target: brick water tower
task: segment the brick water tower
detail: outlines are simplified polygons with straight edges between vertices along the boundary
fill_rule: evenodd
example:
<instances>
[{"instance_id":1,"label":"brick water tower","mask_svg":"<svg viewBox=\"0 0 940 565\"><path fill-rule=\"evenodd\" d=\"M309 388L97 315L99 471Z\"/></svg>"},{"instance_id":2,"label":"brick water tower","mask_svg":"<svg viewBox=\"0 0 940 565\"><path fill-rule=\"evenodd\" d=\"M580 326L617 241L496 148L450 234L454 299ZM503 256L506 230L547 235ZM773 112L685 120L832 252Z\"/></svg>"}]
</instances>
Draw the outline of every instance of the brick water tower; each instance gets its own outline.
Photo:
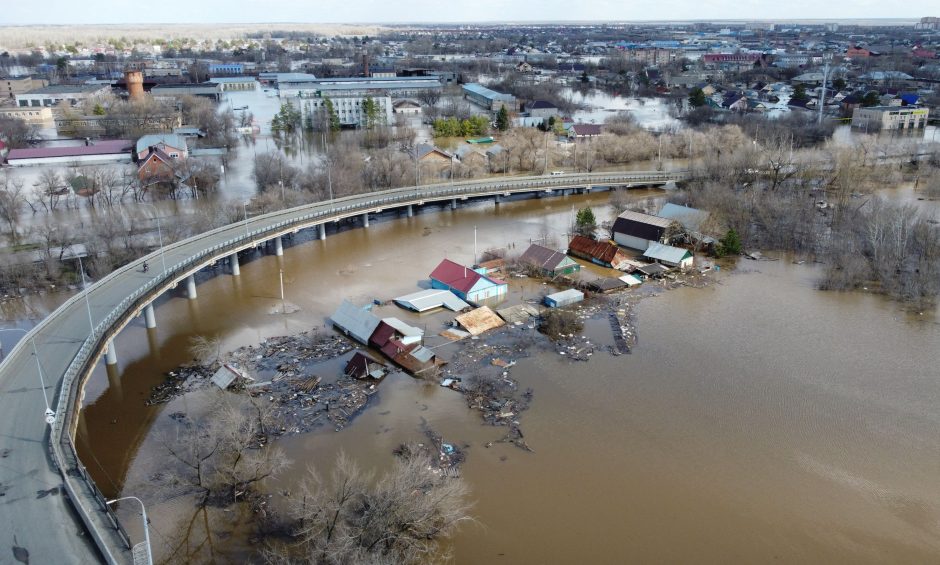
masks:
<instances>
[{"instance_id":1,"label":"brick water tower","mask_svg":"<svg viewBox=\"0 0 940 565\"><path fill-rule=\"evenodd\" d=\"M129 100L136 101L143 99L145 95L143 85L143 76L141 71L137 70L125 70L124 75Z\"/></svg>"}]
</instances>

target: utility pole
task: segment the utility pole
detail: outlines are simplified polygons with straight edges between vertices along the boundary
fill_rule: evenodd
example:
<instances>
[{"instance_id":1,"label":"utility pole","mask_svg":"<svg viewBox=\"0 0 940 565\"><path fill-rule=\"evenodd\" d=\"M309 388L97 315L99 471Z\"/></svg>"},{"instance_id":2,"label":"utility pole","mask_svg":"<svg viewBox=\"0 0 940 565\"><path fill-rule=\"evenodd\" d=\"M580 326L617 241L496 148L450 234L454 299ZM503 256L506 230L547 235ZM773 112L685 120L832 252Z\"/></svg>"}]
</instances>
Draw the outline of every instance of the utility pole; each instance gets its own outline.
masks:
<instances>
[{"instance_id":1,"label":"utility pole","mask_svg":"<svg viewBox=\"0 0 940 565\"><path fill-rule=\"evenodd\" d=\"M825 63L821 91L819 100L818 117L818 124L822 123L827 81L830 70L830 65L831 55L824 55Z\"/></svg>"},{"instance_id":2,"label":"utility pole","mask_svg":"<svg viewBox=\"0 0 940 565\"><path fill-rule=\"evenodd\" d=\"M82 283L82 290L84 295L88 317L90 326L91 336L94 337L95 335L95 329L91 311L90 302L88 295L85 277L82 260L80 256L78 258L79 264Z\"/></svg>"}]
</instances>

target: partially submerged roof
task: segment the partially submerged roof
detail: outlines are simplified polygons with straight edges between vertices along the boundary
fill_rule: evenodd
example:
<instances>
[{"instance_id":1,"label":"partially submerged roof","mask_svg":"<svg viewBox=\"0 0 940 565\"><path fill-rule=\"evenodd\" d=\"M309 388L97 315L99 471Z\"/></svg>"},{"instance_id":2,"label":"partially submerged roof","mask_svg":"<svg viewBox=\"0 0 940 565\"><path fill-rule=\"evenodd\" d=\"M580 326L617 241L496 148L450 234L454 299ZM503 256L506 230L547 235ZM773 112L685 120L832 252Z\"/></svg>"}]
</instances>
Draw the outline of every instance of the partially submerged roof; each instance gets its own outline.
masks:
<instances>
[{"instance_id":1,"label":"partially submerged roof","mask_svg":"<svg viewBox=\"0 0 940 565\"><path fill-rule=\"evenodd\" d=\"M569 251L576 255L591 257L603 263L610 264L614 263L618 254L621 250L617 245L609 241L597 241L585 236L575 235L569 244Z\"/></svg>"},{"instance_id":2,"label":"partially submerged roof","mask_svg":"<svg viewBox=\"0 0 940 565\"><path fill-rule=\"evenodd\" d=\"M647 276L656 276L660 275L669 271L669 269L658 263L652 263L654 264L643 265L635 270Z\"/></svg>"},{"instance_id":3,"label":"partially submerged roof","mask_svg":"<svg viewBox=\"0 0 940 565\"><path fill-rule=\"evenodd\" d=\"M487 306L484 306L458 316L454 319L472 335L478 335L490 330L503 326L505 323L494 311Z\"/></svg>"},{"instance_id":4,"label":"partially submerged roof","mask_svg":"<svg viewBox=\"0 0 940 565\"><path fill-rule=\"evenodd\" d=\"M385 364L372 358L372 357L361 351L357 351L350 359L347 363L344 372L348 376L359 378L371 377L372 378L381 378L385 373Z\"/></svg>"},{"instance_id":5,"label":"partially submerged roof","mask_svg":"<svg viewBox=\"0 0 940 565\"><path fill-rule=\"evenodd\" d=\"M602 278L590 282L587 285L601 292L607 292L626 287L628 285L618 278Z\"/></svg>"},{"instance_id":6,"label":"partially submerged roof","mask_svg":"<svg viewBox=\"0 0 940 565\"><path fill-rule=\"evenodd\" d=\"M395 298L394 300L398 305L418 312L422 312L440 307L444 307L453 311L461 311L471 306L459 298L450 291L439 289L430 289L406 295Z\"/></svg>"},{"instance_id":7,"label":"partially submerged roof","mask_svg":"<svg viewBox=\"0 0 940 565\"><path fill-rule=\"evenodd\" d=\"M572 288L547 295L544 299L558 303L569 303L581 301L584 297L584 293L576 289Z\"/></svg>"},{"instance_id":8,"label":"partially submerged roof","mask_svg":"<svg viewBox=\"0 0 940 565\"><path fill-rule=\"evenodd\" d=\"M362 343L368 343L369 339L381 321L375 316L363 308L357 307L351 303L344 300L339 307L330 318L333 324L358 341Z\"/></svg>"},{"instance_id":9,"label":"partially submerged roof","mask_svg":"<svg viewBox=\"0 0 940 565\"><path fill-rule=\"evenodd\" d=\"M407 341L402 340L407 344L412 339L416 339L420 340L423 336L423 330L409 325L397 318L393 317L383 318L381 321L394 329L399 334L408 339Z\"/></svg>"},{"instance_id":10,"label":"partially submerged roof","mask_svg":"<svg viewBox=\"0 0 940 565\"><path fill-rule=\"evenodd\" d=\"M526 322L533 317L538 317L539 313L538 309L528 304L521 304L497 310L497 314L507 322L512 324L517 323L522 323Z\"/></svg>"},{"instance_id":11,"label":"partially submerged roof","mask_svg":"<svg viewBox=\"0 0 940 565\"><path fill-rule=\"evenodd\" d=\"M683 260L692 256L691 252L686 249L667 245L656 242L652 242L642 256L658 261L661 261L676 265L680 264Z\"/></svg>"},{"instance_id":12,"label":"partially submerged roof","mask_svg":"<svg viewBox=\"0 0 940 565\"><path fill-rule=\"evenodd\" d=\"M521 256L520 261L548 271L552 271L564 262L571 262L565 253L553 250L537 244L531 244Z\"/></svg>"}]
</instances>

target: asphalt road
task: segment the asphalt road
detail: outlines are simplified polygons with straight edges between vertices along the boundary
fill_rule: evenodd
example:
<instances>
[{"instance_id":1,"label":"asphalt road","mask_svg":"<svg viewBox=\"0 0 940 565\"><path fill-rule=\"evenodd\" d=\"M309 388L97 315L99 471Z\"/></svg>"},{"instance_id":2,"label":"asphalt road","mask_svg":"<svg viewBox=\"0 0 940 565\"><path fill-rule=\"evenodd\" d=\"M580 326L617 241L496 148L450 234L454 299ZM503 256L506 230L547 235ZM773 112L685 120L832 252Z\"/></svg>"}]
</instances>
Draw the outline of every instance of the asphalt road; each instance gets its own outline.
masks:
<instances>
[{"instance_id":1,"label":"asphalt road","mask_svg":"<svg viewBox=\"0 0 940 565\"><path fill-rule=\"evenodd\" d=\"M79 513L67 499L63 474L57 469L50 448L50 427L44 421L45 404L30 339L35 341L50 403L55 410L69 369L81 378L87 373L103 345L106 333L119 331L130 315L173 283L214 260L280 234L340 218L412 203L515 192L530 192L537 189L610 185L668 180L683 176L681 172L627 172L508 178L398 189L352 197L272 213L220 228L166 247L162 258L159 250L147 257L115 271L54 311L13 348L0 366L0 563L60 564L105 561L130 562L130 554L118 542L104 512L91 496L90 490L66 458L68 488L75 489ZM81 513L91 522L105 546L113 548L110 555L99 553L92 534L82 522ZM61 424L71 403L66 401L57 416ZM151 265L147 273L141 272L144 259ZM169 270L163 272L164 259Z\"/></svg>"}]
</instances>

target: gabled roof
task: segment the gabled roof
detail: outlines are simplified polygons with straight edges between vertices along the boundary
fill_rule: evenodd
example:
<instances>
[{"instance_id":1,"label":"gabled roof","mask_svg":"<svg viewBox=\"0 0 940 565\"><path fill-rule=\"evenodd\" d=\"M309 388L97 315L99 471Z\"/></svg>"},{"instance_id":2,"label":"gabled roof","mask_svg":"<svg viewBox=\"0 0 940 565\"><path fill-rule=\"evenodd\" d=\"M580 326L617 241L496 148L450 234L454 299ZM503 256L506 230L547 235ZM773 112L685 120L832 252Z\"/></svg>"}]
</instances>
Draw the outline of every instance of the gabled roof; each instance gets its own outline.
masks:
<instances>
[{"instance_id":1,"label":"gabled roof","mask_svg":"<svg viewBox=\"0 0 940 565\"><path fill-rule=\"evenodd\" d=\"M596 136L601 134L601 126L596 124L574 124L571 128L574 132L576 136Z\"/></svg>"},{"instance_id":2,"label":"gabled roof","mask_svg":"<svg viewBox=\"0 0 940 565\"><path fill-rule=\"evenodd\" d=\"M395 298L394 301L399 305L420 312L443 306L453 311L460 311L470 306L451 292L447 290L430 289Z\"/></svg>"},{"instance_id":3,"label":"gabled roof","mask_svg":"<svg viewBox=\"0 0 940 565\"><path fill-rule=\"evenodd\" d=\"M557 106L547 101L543 100L536 100L529 105L529 109L557 109Z\"/></svg>"},{"instance_id":4,"label":"gabled roof","mask_svg":"<svg viewBox=\"0 0 940 565\"><path fill-rule=\"evenodd\" d=\"M699 231L701 225L709 216L708 212L701 210L671 203L666 203L660 211L658 215L663 218L673 220L679 223L689 230Z\"/></svg>"},{"instance_id":5,"label":"gabled roof","mask_svg":"<svg viewBox=\"0 0 940 565\"><path fill-rule=\"evenodd\" d=\"M564 253L547 248L537 244L533 244L520 256L520 261L527 264L531 264L545 270L552 271L568 258Z\"/></svg>"},{"instance_id":6,"label":"gabled roof","mask_svg":"<svg viewBox=\"0 0 940 565\"><path fill-rule=\"evenodd\" d=\"M461 292L466 293L470 291L479 280L484 279L495 283L497 282L476 272L472 269L456 263L448 259L444 259L430 274L430 278L434 279L444 284Z\"/></svg>"},{"instance_id":7,"label":"gabled roof","mask_svg":"<svg viewBox=\"0 0 940 565\"><path fill-rule=\"evenodd\" d=\"M653 242L642 255L647 258L677 265L687 258L691 256L691 252L685 249Z\"/></svg>"},{"instance_id":8,"label":"gabled roof","mask_svg":"<svg viewBox=\"0 0 940 565\"><path fill-rule=\"evenodd\" d=\"M572 238L569 244L569 251L573 254L593 258L603 263L612 264L621 248L609 241L597 241L585 236L577 235Z\"/></svg>"},{"instance_id":9,"label":"gabled roof","mask_svg":"<svg viewBox=\"0 0 940 565\"><path fill-rule=\"evenodd\" d=\"M330 318L333 324L341 329L362 343L368 343L369 339L380 323L380 319L362 308L357 307L351 303L344 300L339 307Z\"/></svg>"},{"instance_id":10,"label":"gabled roof","mask_svg":"<svg viewBox=\"0 0 940 565\"><path fill-rule=\"evenodd\" d=\"M144 151L149 147L162 144L182 150L187 150L187 145L184 137L177 134L148 134L139 138L135 145L136 151L138 154Z\"/></svg>"},{"instance_id":11,"label":"gabled roof","mask_svg":"<svg viewBox=\"0 0 940 565\"><path fill-rule=\"evenodd\" d=\"M430 154L436 152L449 159L453 158L449 153L436 147L432 145L426 144L418 144L415 149L418 159L421 159Z\"/></svg>"}]
</instances>

